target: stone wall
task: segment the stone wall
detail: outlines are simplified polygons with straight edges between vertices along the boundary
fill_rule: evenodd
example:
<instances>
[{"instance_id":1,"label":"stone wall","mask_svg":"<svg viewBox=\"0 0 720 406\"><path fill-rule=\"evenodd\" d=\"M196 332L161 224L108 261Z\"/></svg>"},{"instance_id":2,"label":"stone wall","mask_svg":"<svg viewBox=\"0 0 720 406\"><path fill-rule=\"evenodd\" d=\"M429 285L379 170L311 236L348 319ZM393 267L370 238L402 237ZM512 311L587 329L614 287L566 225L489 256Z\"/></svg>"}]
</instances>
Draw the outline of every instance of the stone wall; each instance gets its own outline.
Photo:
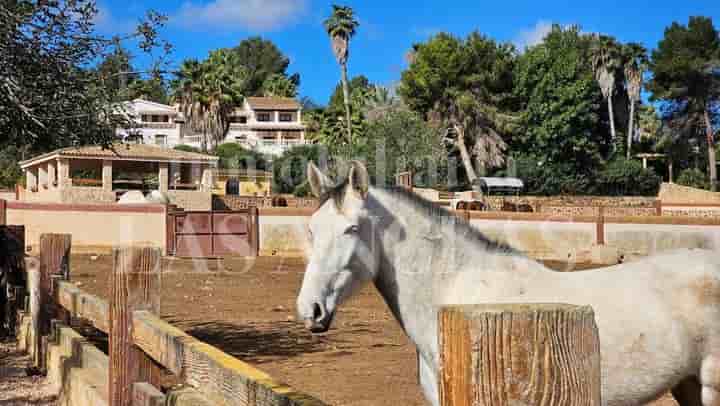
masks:
<instances>
[{"instance_id":1,"label":"stone wall","mask_svg":"<svg viewBox=\"0 0 720 406\"><path fill-rule=\"evenodd\" d=\"M664 203L701 203L720 204L720 193L708 191L680 185L667 183L663 183L659 193L659 199Z\"/></svg>"},{"instance_id":2,"label":"stone wall","mask_svg":"<svg viewBox=\"0 0 720 406\"><path fill-rule=\"evenodd\" d=\"M15 191L5 190L0 190L0 200L12 201L16 200L16 195Z\"/></svg>"},{"instance_id":3,"label":"stone wall","mask_svg":"<svg viewBox=\"0 0 720 406\"><path fill-rule=\"evenodd\" d=\"M105 190L101 187L84 187L74 186L70 188L59 190L60 196L60 202L64 203L73 204L102 203L116 203L116 196L115 192Z\"/></svg>"},{"instance_id":4,"label":"stone wall","mask_svg":"<svg viewBox=\"0 0 720 406\"><path fill-rule=\"evenodd\" d=\"M195 191L171 190L168 193L171 204L175 205L186 210L193 211L207 211L212 210L212 206L213 196L211 192Z\"/></svg>"},{"instance_id":5,"label":"stone wall","mask_svg":"<svg viewBox=\"0 0 720 406\"><path fill-rule=\"evenodd\" d=\"M232 195L213 195L213 201L212 205L214 210L242 210L251 207L265 208L276 207L305 208L313 208L317 206L319 200L312 198L299 198L289 195L278 195L270 197L238 196Z\"/></svg>"}]
</instances>

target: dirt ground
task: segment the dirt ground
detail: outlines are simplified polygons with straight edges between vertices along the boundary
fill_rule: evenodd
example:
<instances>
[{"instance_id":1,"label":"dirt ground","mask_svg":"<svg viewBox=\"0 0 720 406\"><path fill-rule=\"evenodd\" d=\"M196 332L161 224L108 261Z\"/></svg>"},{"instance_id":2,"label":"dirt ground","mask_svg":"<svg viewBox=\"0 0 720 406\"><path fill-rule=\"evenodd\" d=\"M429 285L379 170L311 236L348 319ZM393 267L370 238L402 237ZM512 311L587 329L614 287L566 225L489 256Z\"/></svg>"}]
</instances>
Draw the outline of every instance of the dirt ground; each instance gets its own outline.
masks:
<instances>
[{"instance_id":1,"label":"dirt ground","mask_svg":"<svg viewBox=\"0 0 720 406\"><path fill-rule=\"evenodd\" d=\"M18 352L14 342L6 341L0 341L0 405L7 406L24 406L28 405L41 406L56 406L56 401L57 393L53 392L42 376L28 376L27 369L31 364L29 357Z\"/></svg>"},{"instance_id":2,"label":"dirt ground","mask_svg":"<svg viewBox=\"0 0 720 406\"><path fill-rule=\"evenodd\" d=\"M301 283L304 266L302 260L276 257L262 257L254 260L235 259L200 261L169 259L165 261L162 279L161 312L164 319L200 339L260 368L275 378L333 405L362 406L426 406L416 380L416 366L415 351L373 286L369 286L340 308L331 331L322 335L310 335L295 319L295 299ZM113 264L110 256L73 256L71 266L71 280L84 290L107 298L109 274ZM667 397L651 406L672 406L676 403Z\"/></svg>"}]
</instances>

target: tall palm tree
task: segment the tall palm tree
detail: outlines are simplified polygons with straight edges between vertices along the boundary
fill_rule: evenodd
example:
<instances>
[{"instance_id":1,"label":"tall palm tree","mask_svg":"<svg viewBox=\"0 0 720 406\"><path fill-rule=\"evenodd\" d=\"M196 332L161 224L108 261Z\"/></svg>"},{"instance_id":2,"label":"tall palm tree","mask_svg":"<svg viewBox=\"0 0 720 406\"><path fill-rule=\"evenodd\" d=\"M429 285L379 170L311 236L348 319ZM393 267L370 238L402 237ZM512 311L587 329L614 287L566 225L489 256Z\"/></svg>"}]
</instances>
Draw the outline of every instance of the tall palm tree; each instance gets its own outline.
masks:
<instances>
[{"instance_id":1,"label":"tall palm tree","mask_svg":"<svg viewBox=\"0 0 720 406\"><path fill-rule=\"evenodd\" d=\"M626 158L629 160L631 157L632 139L635 132L635 106L640 99L641 91L643 84L643 76L648 67L648 62L647 51L642 45L635 43L629 43L623 47L624 70L626 86L630 106L627 140Z\"/></svg>"},{"instance_id":2,"label":"tall palm tree","mask_svg":"<svg viewBox=\"0 0 720 406\"><path fill-rule=\"evenodd\" d=\"M349 56L349 43L360 23L355 18L352 7L333 5L333 11L331 16L323 22L327 32L331 39L333 52L341 68L341 77L346 115L348 143L352 142L352 123L350 105L350 97L347 76L347 63Z\"/></svg>"},{"instance_id":3,"label":"tall palm tree","mask_svg":"<svg viewBox=\"0 0 720 406\"><path fill-rule=\"evenodd\" d=\"M196 133L202 134L201 144L204 151L221 143L229 130L230 123L229 119L235 107L241 104L247 84L247 75L244 67L235 60L235 55L227 50L222 49L212 52L206 61L200 62L193 60L184 61L177 75L177 79L174 84L174 97L186 119L185 127Z\"/></svg>"},{"instance_id":4,"label":"tall palm tree","mask_svg":"<svg viewBox=\"0 0 720 406\"><path fill-rule=\"evenodd\" d=\"M594 74L603 95L607 102L612 140L616 140L616 132L614 118L613 103L612 99L616 84L616 78L617 72L620 66L620 59L619 46L614 38L603 35L595 35L592 42L591 49L591 61Z\"/></svg>"}]
</instances>

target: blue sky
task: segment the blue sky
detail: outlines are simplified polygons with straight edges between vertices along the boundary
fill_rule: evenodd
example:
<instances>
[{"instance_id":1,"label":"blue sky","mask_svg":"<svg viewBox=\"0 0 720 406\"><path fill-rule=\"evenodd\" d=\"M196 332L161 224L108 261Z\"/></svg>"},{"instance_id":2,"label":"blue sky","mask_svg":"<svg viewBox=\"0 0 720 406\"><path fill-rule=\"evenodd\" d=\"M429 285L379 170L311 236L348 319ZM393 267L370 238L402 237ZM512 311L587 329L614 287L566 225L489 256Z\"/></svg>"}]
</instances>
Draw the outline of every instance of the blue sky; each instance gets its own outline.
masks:
<instances>
[{"instance_id":1,"label":"blue sky","mask_svg":"<svg viewBox=\"0 0 720 406\"><path fill-rule=\"evenodd\" d=\"M539 41L552 23L581 25L584 31L612 34L622 41L637 41L652 49L662 37L664 28L674 21L686 23L690 15L705 15L713 18L716 27L720 28L720 0L691 0L681 1L659 0L606 0L602 1L524 0L491 1L475 0L416 1L404 0L364 0L342 2L354 8L362 26L351 44L349 75L365 74L372 82L387 85L397 81L405 64L405 57L413 43L420 42L437 32L446 31L462 36L476 29L498 40L512 42L521 47ZM291 60L290 73L300 72L302 82L300 94L322 104L326 103L339 78L339 71L321 23L331 8L332 1L316 0L192 0L182 1L160 0L99 0L100 12L98 19L99 30L107 32L125 31L150 7L171 18L161 34L174 45L172 59L177 62L189 57L204 58L211 49L234 46L244 38L259 35L276 43Z\"/></svg>"}]
</instances>

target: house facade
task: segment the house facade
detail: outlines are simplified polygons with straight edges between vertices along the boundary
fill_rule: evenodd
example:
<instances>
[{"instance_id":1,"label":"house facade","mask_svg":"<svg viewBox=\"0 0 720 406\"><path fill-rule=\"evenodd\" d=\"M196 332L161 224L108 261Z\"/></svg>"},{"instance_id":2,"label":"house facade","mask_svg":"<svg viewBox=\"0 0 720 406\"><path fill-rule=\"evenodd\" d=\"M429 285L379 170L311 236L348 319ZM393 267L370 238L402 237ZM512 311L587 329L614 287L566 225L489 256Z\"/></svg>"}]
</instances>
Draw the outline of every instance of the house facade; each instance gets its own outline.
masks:
<instances>
[{"instance_id":1,"label":"house facade","mask_svg":"<svg viewBox=\"0 0 720 406\"><path fill-rule=\"evenodd\" d=\"M247 148L269 155L277 156L293 146L305 144L305 126L302 121L302 107L295 99L272 97L247 97L241 107L237 109L230 118L230 128L225 138L221 143L237 143ZM177 107L137 99L126 104L126 110L134 123L133 129L118 129L118 135L124 140L170 148L180 145L186 145L202 148L202 135L192 133L184 127L185 119Z\"/></svg>"}]
</instances>

